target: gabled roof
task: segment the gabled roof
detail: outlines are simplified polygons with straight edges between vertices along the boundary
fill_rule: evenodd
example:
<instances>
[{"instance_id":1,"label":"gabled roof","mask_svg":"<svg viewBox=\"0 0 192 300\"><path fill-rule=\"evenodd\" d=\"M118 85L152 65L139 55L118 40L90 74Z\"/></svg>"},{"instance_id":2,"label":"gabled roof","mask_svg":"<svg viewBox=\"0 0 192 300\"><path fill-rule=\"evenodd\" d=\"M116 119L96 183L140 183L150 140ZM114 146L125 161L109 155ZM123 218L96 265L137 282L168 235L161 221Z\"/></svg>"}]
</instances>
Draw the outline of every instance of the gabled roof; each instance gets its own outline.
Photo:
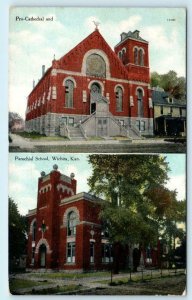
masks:
<instances>
[{"instance_id":1,"label":"gabled roof","mask_svg":"<svg viewBox=\"0 0 192 300\"><path fill-rule=\"evenodd\" d=\"M114 64L116 69L118 74L117 73L118 78L128 79L128 73L122 62L120 60L116 54L111 48L105 40L99 31L100 30L95 30L77 45L67 53L58 60L57 61L58 66L65 69L69 69L72 61L73 62L75 66L75 60L78 62L76 67L79 72L78 68L79 62L82 62L85 53L89 51L89 50L96 49L102 50L107 56L109 60L110 64L111 73L113 73L112 68L113 70Z\"/></svg>"},{"instance_id":2,"label":"gabled roof","mask_svg":"<svg viewBox=\"0 0 192 300\"><path fill-rule=\"evenodd\" d=\"M181 107L186 106L186 101L182 99L177 99L171 96L170 93L164 91L158 90L152 90L152 98L154 105L159 105L172 106L176 106ZM169 103L169 98L172 98L172 104L170 101Z\"/></svg>"}]
</instances>

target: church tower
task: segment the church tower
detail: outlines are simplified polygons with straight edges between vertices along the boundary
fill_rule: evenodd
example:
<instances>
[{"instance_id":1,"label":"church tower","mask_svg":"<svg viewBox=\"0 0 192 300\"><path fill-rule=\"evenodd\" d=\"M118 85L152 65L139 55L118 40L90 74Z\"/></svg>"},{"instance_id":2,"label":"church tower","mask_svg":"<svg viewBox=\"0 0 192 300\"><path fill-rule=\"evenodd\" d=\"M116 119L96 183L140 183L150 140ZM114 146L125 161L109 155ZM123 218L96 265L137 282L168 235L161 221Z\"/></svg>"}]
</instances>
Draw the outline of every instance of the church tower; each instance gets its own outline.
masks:
<instances>
[{"instance_id":1,"label":"church tower","mask_svg":"<svg viewBox=\"0 0 192 300\"><path fill-rule=\"evenodd\" d=\"M148 42L140 37L139 33L140 33L137 29L133 32L129 31L128 33L123 32L121 35L121 40L115 47L115 52L118 56L121 61L128 71L129 73L129 80L133 80L142 81L148 83L149 83L150 80L149 75L149 69L148 46Z\"/></svg>"}]
</instances>

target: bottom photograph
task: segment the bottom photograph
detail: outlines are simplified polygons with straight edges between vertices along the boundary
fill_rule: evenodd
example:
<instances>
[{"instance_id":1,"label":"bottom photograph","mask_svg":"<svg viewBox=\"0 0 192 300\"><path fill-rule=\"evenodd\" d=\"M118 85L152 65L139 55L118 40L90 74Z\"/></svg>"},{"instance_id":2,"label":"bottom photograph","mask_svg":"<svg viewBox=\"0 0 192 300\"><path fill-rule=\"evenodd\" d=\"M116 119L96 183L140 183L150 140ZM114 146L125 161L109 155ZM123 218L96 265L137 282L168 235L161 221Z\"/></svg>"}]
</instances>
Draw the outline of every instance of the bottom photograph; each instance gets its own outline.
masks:
<instances>
[{"instance_id":1,"label":"bottom photograph","mask_svg":"<svg viewBox=\"0 0 192 300\"><path fill-rule=\"evenodd\" d=\"M73 154L9 153L9 162L9 285L10 293L14 295L186 295L186 267L186 154L132 155Z\"/></svg>"}]
</instances>

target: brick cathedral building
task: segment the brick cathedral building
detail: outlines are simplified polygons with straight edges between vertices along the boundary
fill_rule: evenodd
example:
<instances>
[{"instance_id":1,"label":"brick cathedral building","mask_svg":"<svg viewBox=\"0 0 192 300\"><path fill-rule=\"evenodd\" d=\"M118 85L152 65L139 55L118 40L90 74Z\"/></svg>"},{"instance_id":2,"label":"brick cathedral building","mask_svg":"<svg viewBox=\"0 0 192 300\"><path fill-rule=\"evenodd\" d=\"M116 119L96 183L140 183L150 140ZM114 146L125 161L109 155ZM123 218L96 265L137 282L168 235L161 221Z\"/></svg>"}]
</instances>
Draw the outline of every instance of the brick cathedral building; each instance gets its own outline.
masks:
<instances>
[{"instance_id":1,"label":"brick cathedral building","mask_svg":"<svg viewBox=\"0 0 192 300\"><path fill-rule=\"evenodd\" d=\"M126 267L128 262L127 259L129 255L129 264L131 264L132 254L133 248L123 247L120 245L112 246L109 242L108 236L104 233L99 215L101 204L104 200L97 198L90 194L84 192L76 194L76 188L77 182L74 178L73 172L69 177L60 173L57 165L53 165L53 170L48 174L41 172L41 176L38 180L37 208L29 211L27 216L29 225L28 240L28 248L27 269L51 269L84 271L85 270L101 270L110 268L111 263L115 263L114 259L119 254L119 267ZM157 251L151 250L150 256L143 252L144 263L149 262L154 265L157 265Z\"/></svg>"},{"instance_id":2,"label":"brick cathedral building","mask_svg":"<svg viewBox=\"0 0 192 300\"><path fill-rule=\"evenodd\" d=\"M58 60L54 59L50 68L45 73L45 66L42 66L42 77L28 96L28 100L26 112L26 130L29 132L35 131L48 136L54 136L56 135L72 137L79 133L84 138L91 136L112 136L121 135L131 137L136 137L140 135L153 135L153 108L151 96L149 63L148 42L141 38L138 30L121 33L121 40L115 47L113 51L107 43L97 28L93 32L70 51Z\"/></svg>"}]
</instances>

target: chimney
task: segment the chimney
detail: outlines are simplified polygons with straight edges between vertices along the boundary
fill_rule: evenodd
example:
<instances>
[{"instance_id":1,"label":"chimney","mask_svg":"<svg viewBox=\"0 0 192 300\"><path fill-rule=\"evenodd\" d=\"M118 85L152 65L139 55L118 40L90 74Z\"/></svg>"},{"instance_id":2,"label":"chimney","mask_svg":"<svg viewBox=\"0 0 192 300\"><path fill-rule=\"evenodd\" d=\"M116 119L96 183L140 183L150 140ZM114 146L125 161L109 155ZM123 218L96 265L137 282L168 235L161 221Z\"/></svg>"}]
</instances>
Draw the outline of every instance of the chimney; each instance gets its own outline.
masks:
<instances>
[{"instance_id":1,"label":"chimney","mask_svg":"<svg viewBox=\"0 0 192 300\"><path fill-rule=\"evenodd\" d=\"M35 80L33 80L33 90L35 86Z\"/></svg>"},{"instance_id":2,"label":"chimney","mask_svg":"<svg viewBox=\"0 0 192 300\"><path fill-rule=\"evenodd\" d=\"M45 72L45 65L42 65L42 78L44 76Z\"/></svg>"}]
</instances>

